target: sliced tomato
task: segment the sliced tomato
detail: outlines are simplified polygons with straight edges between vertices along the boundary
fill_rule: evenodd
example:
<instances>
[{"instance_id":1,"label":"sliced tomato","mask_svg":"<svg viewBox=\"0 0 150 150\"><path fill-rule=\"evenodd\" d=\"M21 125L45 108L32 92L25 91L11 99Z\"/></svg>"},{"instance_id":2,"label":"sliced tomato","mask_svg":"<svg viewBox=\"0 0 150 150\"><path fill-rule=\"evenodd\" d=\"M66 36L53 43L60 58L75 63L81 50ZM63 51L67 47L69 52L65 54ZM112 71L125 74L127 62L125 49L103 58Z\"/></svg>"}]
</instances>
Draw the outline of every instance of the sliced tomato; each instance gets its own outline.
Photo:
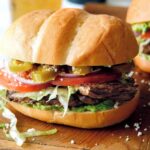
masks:
<instances>
[{"instance_id":1,"label":"sliced tomato","mask_svg":"<svg viewBox=\"0 0 150 150\"><path fill-rule=\"evenodd\" d=\"M150 37L150 31L149 31L144 34L142 36L143 39L149 39Z\"/></svg>"},{"instance_id":2,"label":"sliced tomato","mask_svg":"<svg viewBox=\"0 0 150 150\"><path fill-rule=\"evenodd\" d=\"M55 85L64 86L71 86L83 84L92 83L101 83L110 81L118 79L120 77L120 73L97 73L95 74L91 74L83 76L74 77L68 78L70 77L57 76L55 80L50 82L52 83L51 84Z\"/></svg>"},{"instance_id":3,"label":"sliced tomato","mask_svg":"<svg viewBox=\"0 0 150 150\"><path fill-rule=\"evenodd\" d=\"M28 92L39 91L50 86L51 84L49 83L39 84L35 84L31 85L33 84L28 84L21 82L14 78L8 73L4 72L5 71L0 70L0 83L1 85L6 87L10 90L24 92Z\"/></svg>"},{"instance_id":4,"label":"sliced tomato","mask_svg":"<svg viewBox=\"0 0 150 150\"><path fill-rule=\"evenodd\" d=\"M36 84L31 84L22 82L16 79L11 75L10 74L5 72L1 70L0 71L0 83L1 85L6 87L10 90L24 92L28 92L39 91L48 87L53 86L51 85L66 86L71 86L83 84L92 83L101 83L110 81L118 79L120 76L120 74L115 72L116 73L110 72L112 73L94 73L83 76L77 76L69 77L63 76L58 75L55 80L46 83Z\"/></svg>"}]
</instances>

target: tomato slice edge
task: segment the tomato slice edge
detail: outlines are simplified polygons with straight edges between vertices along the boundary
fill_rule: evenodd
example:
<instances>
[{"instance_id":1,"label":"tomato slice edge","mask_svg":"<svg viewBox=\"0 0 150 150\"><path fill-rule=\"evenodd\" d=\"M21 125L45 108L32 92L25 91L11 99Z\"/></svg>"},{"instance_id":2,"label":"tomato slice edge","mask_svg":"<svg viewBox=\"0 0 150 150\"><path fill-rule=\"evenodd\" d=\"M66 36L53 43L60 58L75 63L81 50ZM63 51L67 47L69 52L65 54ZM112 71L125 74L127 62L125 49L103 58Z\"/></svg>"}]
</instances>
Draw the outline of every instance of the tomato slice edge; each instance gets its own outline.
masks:
<instances>
[{"instance_id":1,"label":"tomato slice edge","mask_svg":"<svg viewBox=\"0 0 150 150\"><path fill-rule=\"evenodd\" d=\"M82 84L95 83L101 83L115 80L119 78L120 74L116 73L101 73L85 75L86 76L71 77L57 76L55 80L46 83L36 84L28 84L21 82L9 75L9 73L4 72L0 70L0 83L4 86L8 88L10 90L22 92L28 92L39 91L43 89L47 88L53 85L58 86L73 86Z\"/></svg>"}]
</instances>

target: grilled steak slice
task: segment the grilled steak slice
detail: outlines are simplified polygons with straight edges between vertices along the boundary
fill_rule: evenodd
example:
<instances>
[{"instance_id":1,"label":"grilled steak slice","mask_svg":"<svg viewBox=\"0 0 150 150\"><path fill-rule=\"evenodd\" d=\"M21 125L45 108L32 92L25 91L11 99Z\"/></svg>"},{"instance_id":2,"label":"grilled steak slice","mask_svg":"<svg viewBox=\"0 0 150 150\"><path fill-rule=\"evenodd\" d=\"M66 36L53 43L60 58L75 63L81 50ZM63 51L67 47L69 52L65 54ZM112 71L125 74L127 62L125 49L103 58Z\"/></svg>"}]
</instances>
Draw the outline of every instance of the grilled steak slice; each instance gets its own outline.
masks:
<instances>
[{"instance_id":1,"label":"grilled steak slice","mask_svg":"<svg viewBox=\"0 0 150 150\"><path fill-rule=\"evenodd\" d=\"M72 95L69 101L69 107L73 107L82 106L84 103L80 101L79 100L77 96L78 95ZM56 99L54 99L50 101L46 100L48 101L44 100L43 100L40 102L44 105L59 105L60 107L61 103Z\"/></svg>"},{"instance_id":2,"label":"grilled steak slice","mask_svg":"<svg viewBox=\"0 0 150 150\"><path fill-rule=\"evenodd\" d=\"M88 96L86 96L79 94L78 97L80 101L84 104L97 104L101 102L102 101L104 100L99 101L101 100L100 99L92 98Z\"/></svg>"},{"instance_id":3,"label":"grilled steak slice","mask_svg":"<svg viewBox=\"0 0 150 150\"><path fill-rule=\"evenodd\" d=\"M39 103L43 105L56 105L60 106L62 104L57 100L59 99L54 99L49 101L48 98L50 97L48 96L43 97L43 99L39 101L38 102L27 97L25 98L21 98L13 97L12 94L14 92L8 92L7 96L9 99L11 101L19 103L23 103L34 104ZM84 103L77 98L79 97L75 94L76 95L72 95L69 102L69 107L75 107L83 105Z\"/></svg>"},{"instance_id":4,"label":"grilled steak slice","mask_svg":"<svg viewBox=\"0 0 150 150\"><path fill-rule=\"evenodd\" d=\"M123 100L127 100L133 97L136 92L136 86L135 86L133 81L129 81L131 82L127 84L123 83L119 82L121 81L112 81L114 82L110 82L98 84L91 84L83 85L79 87L79 90L82 95L90 97L96 99L107 99L105 98L115 99L115 98Z\"/></svg>"}]
</instances>

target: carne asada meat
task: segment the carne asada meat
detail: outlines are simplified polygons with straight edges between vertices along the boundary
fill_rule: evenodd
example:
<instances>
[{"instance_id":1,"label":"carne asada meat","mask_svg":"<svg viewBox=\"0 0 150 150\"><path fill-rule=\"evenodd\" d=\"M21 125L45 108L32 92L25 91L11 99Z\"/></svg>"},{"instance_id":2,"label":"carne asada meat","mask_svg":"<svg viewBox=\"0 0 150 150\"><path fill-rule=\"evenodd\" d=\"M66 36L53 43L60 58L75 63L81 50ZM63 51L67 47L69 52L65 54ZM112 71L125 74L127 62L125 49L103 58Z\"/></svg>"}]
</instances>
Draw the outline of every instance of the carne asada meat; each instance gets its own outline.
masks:
<instances>
[{"instance_id":1,"label":"carne asada meat","mask_svg":"<svg viewBox=\"0 0 150 150\"><path fill-rule=\"evenodd\" d=\"M112 81L114 82L110 82L98 84L91 84L83 85L79 87L79 90L82 95L88 96L92 98L101 99L109 98L113 97L117 95L118 97L120 94L120 93L128 95L128 94L132 94L133 92L133 96L135 94L136 90L134 83L133 85L133 80L132 82L128 84L124 84L119 81ZM127 99L126 97L125 99Z\"/></svg>"}]
</instances>

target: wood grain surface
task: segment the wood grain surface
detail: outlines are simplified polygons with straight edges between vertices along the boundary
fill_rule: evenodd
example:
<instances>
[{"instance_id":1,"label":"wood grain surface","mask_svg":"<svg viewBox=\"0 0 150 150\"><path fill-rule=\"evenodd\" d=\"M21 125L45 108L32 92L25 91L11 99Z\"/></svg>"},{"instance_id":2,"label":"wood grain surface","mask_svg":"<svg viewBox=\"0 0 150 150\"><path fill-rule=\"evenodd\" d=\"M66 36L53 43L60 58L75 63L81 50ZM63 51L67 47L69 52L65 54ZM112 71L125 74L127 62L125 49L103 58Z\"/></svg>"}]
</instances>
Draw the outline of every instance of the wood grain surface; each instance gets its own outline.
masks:
<instances>
[{"instance_id":1,"label":"wood grain surface","mask_svg":"<svg viewBox=\"0 0 150 150\"><path fill-rule=\"evenodd\" d=\"M43 149L45 150L49 149L54 150L73 150L77 149L81 150L88 150L92 149L93 150L150 150L150 108L149 104L150 100L150 83L149 74L143 73L136 70L135 77L140 86L141 94L140 103L134 114L130 118L123 122L117 125L110 127L102 129L96 129L88 130L75 128L59 125L50 124L44 123L40 121L35 120L20 114L20 113L15 112L18 119L19 120L18 125L20 131L24 131L30 128L35 128L41 130L47 130L53 128L57 128L59 132L54 135L37 137L33 138L29 138L26 143L22 147L18 147L13 141L9 141L4 135L2 130L0 130L0 150L5 149L14 150L27 149ZM140 129L136 132L134 127L135 123L140 124ZM0 118L0 122L6 121L1 117ZM72 139L76 143L70 144ZM125 128L128 124L130 128ZM138 136L141 132L142 136Z\"/></svg>"}]
</instances>

